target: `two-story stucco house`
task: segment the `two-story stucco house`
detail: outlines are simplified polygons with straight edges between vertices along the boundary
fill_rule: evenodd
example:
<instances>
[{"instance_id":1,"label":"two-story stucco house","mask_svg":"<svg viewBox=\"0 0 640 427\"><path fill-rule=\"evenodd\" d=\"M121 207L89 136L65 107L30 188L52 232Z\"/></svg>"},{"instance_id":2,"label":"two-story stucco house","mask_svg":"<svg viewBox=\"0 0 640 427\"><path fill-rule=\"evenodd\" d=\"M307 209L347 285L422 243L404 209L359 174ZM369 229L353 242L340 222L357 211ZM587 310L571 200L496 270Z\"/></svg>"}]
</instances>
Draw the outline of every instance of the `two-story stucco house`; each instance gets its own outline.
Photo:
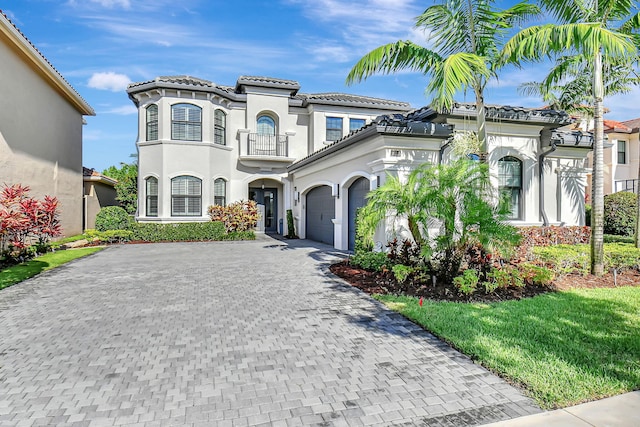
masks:
<instances>
[{"instance_id":1,"label":"two-story stucco house","mask_svg":"<svg viewBox=\"0 0 640 427\"><path fill-rule=\"evenodd\" d=\"M222 86L209 81L187 76L172 76L131 84L127 92L139 110L139 132L137 144L139 156L139 199L137 221L179 222L208 220L207 206L233 201L253 199L264 206L264 229L275 233L289 206L292 192L287 177L287 166L368 123L378 115L411 110L407 103L343 94L304 94L299 92L300 86L296 81L259 77L240 76L234 86Z\"/></svg>"},{"instance_id":2,"label":"two-story stucco house","mask_svg":"<svg viewBox=\"0 0 640 427\"><path fill-rule=\"evenodd\" d=\"M640 156L640 118L620 122L611 120L604 120L605 132L608 138L609 145L604 152L605 174L605 194L609 194L621 191L628 191L637 192L640 185L639 167Z\"/></svg>"},{"instance_id":3,"label":"two-story stucco house","mask_svg":"<svg viewBox=\"0 0 640 427\"><path fill-rule=\"evenodd\" d=\"M234 87L217 85L208 81L184 76L160 78L128 86L128 94L139 109L139 210L138 221L207 221L206 206L253 198L264 207L264 229L276 232L287 208L293 211L298 236L333 245L336 249L353 249L356 210L365 204L367 193L383 183L389 174L403 176L422 163L447 161L451 156L450 142L455 131L473 130L475 126L475 105L459 104L448 114L439 114L427 107L416 110L401 102L343 94L304 94L296 81L259 77L240 77ZM589 133L556 131L572 121L565 112L496 106L487 107L488 157L496 187L511 195L511 221L517 225L566 224L584 224L584 189L587 171L583 166L592 142ZM379 240L383 243L397 230L381 229Z\"/></svg>"},{"instance_id":4,"label":"two-story stucco house","mask_svg":"<svg viewBox=\"0 0 640 427\"><path fill-rule=\"evenodd\" d=\"M93 109L5 15L0 12L0 184L22 184L30 187L32 196L41 198L45 195L55 196L59 199L62 230L65 236L82 233L83 214L82 129L85 115L94 115Z\"/></svg>"}]
</instances>

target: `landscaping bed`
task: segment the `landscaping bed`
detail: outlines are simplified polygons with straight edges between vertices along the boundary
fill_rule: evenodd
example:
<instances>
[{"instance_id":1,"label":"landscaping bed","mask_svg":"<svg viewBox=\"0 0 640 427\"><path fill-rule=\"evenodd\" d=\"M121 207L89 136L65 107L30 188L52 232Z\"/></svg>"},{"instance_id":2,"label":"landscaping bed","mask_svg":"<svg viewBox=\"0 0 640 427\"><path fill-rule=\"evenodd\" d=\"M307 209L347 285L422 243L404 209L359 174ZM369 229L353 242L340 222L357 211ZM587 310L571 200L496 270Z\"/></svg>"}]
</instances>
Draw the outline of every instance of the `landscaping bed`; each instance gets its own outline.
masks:
<instances>
[{"instance_id":1,"label":"landscaping bed","mask_svg":"<svg viewBox=\"0 0 640 427\"><path fill-rule=\"evenodd\" d=\"M492 302L525 298L560 290L576 289L611 288L622 286L640 286L640 272L636 270L627 270L616 273L616 277L610 272L600 277L589 274L574 273L558 276L549 286L537 285L528 285L522 288L498 288L493 293L476 292L470 295L464 295L453 290L452 286L448 284L423 282L398 283L391 271L369 271L353 265L348 259L330 266L330 271L347 282L369 294L392 295L403 295L421 297L437 301L468 302Z\"/></svg>"}]
</instances>

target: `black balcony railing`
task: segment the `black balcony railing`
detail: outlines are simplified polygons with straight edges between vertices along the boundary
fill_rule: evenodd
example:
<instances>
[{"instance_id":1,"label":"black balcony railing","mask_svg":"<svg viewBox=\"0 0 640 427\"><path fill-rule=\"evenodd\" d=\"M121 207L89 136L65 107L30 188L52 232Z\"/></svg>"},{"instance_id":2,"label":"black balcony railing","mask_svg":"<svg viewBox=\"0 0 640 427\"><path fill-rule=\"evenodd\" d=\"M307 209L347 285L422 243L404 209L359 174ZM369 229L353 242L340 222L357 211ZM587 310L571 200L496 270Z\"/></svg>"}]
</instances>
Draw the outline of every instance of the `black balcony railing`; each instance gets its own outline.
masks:
<instances>
[{"instance_id":1,"label":"black balcony railing","mask_svg":"<svg viewBox=\"0 0 640 427\"><path fill-rule=\"evenodd\" d=\"M264 156L288 157L288 141L286 135L269 135L263 134L251 133L248 135L247 146L247 155Z\"/></svg>"},{"instance_id":2,"label":"black balcony railing","mask_svg":"<svg viewBox=\"0 0 640 427\"><path fill-rule=\"evenodd\" d=\"M638 188L640 185L640 179L630 179L628 180L621 180L615 181L615 192L626 191L637 193Z\"/></svg>"}]
</instances>

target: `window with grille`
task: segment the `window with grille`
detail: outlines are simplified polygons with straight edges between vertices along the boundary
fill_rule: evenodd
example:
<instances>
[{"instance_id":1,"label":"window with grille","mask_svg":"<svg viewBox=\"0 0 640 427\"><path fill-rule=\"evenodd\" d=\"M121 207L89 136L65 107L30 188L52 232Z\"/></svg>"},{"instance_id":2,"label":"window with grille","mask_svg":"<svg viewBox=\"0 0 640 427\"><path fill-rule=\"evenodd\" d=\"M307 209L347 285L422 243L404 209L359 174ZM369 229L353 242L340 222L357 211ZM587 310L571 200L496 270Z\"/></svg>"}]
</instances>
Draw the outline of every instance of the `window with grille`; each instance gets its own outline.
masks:
<instances>
[{"instance_id":1,"label":"window with grille","mask_svg":"<svg viewBox=\"0 0 640 427\"><path fill-rule=\"evenodd\" d=\"M365 122L366 123L365 119L357 119L351 118L349 121L349 128L350 132L357 130L365 126Z\"/></svg>"},{"instance_id":2,"label":"window with grille","mask_svg":"<svg viewBox=\"0 0 640 427\"><path fill-rule=\"evenodd\" d=\"M146 108L146 141L153 141L158 139L158 106L154 104Z\"/></svg>"},{"instance_id":3,"label":"window with grille","mask_svg":"<svg viewBox=\"0 0 640 427\"><path fill-rule=\"evenodd\" d=\"M146 216L151 217L158 217L158 182L157 178L153 177L146 178Z\"/></svg>"},{"instance_id":4,"label":"window with grille","mask_svg":"<svg viewBox=\"0 0 640 427\"><path fill-rule=\"evenodd\" d=\"M171 110L172 130L172 140L197 141L201 141L202 137L201 133L202 123L201 117L202 117L201 109L195 105L187 104L177 104L172 106Z\"/></svg>"},{"instance_id":5,"label":"window with grille","mask_svg":"<svg viewBox=\"0 0 640 427\"><path fill-rule=\"evenodd\" d=\"M626 141L622 140L617 140L617 163L620 164L626 164Z\"/></svg>"},{"instance_id":6,"label":"window with grille","mask_svg":"<svg viewBox=\"0 0 640 427\"><path fill-rule=\"evenodd\" d=\"M343 120L342 118L334 117L326 117L326 141L335 141L343 137L343 133L342 132Z\"/></svg>"},{"instance_id":7,"label":"window with grille","mask_svg":"<svg viewBox=\"0 0 640 427\"><path fill-rule=\"evenodd\" d=\"M219 178L214 181L214 205L226 206L226 182L223 178Z\"/></svg>"},{"instance_id":8,"label":"window with grille","mask_svg":"<svg viewBox=\"0 0 640 427\"><path fill-rule=\"evenodd\" d=\"M172 216L202 216L201 189L201 180L191 176L180 176L172 179L171 184L171 196L172 200L171 213Z\"/></svg>"},{"instance_id":9,"label":"window with grille","mask_svg":"<svg viewBox=\"0 0 640 427\"><path fill-rule=\"evenodd\" d=\"M222 145L226 145L226 114L221 110L217 109L214 113L214 143Z\"/></svg>"},{"instance_id":10,"label":"window with grille","mask_svg":"<svg viewBox=\"0 0 640 427\"><path fill-rule=\"evenodd\" d=\"M517 158L510 156L502 157L498 162L498 175L500 192L509 204L510 210L509 219L521 219L522 185L522 162Z\"/></svg>"},{"instance_id":11,"label":"window with grille","mask_svg":"<svg viewBox=\"0 0 640 427\"><path fill-rule=\"evenodd\" d=\"M263 115L257 118L257 133L263 135L276 135L276 127L274 119L269 116Z\"/></svg>"}]
</instances>

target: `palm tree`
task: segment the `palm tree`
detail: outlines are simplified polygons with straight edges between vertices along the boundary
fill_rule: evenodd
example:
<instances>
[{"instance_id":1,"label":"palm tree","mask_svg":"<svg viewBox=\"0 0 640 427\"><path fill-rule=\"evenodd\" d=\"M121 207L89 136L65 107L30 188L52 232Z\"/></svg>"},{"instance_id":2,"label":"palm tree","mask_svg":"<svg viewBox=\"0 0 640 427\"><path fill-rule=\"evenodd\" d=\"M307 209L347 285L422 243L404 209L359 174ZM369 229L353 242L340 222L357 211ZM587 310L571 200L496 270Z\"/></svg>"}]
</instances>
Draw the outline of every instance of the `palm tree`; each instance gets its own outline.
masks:
<instances>
[{"instance_id":1,"label":"palm tree","mask_svg":"<svg viewBox=\"0 0 640 427\"><path fill-rule=\"evenodd\" d=\"M495 189L489 182L488 165L462 158L450 164L424 164L410 173L404 184L398 177L388 176L386 183L369 193L368 202L360 211L358 217L358 230L365 243L369 243L380 222L386 218L407 217L413 240L421 246L421 253L438 276L447 283L458 274L464 255L469 247L478 245L490 252L497 251L505 255L521 238L514 227L504 222L509 209L505 203L490 203L498 198ZM439 228L437 235L430 234L429 230Z\"/></svg>"},{"instance_id":2,"label":"palm tree","mask_svg":"<svg viewBox=\"0 0 640 427\"><path fill-rule=\"evenodd\" d=\"M603 80L603 59L615 63L618 59L636 55L640 43L638 38L629 34L640 27L640 14L634 10L635 4L630 0L539 0L542 5L557 20L559 24L547 24L530 27L521 31L504 45L503 56L507 62L519 63L526 60L538 60L553 54L566 53L582 55L592 61L592 85L594 120L594 143L592 197L592 206L591 273L597 275L602 275L604 270L603 234L604 216L603 171L603 143L604 139L603 112L604 85ZM620 29L613 26L624 21Z\"/></svg>"},{"instance_id":3,"label":"palm tree","mask_svg":"<svg viewBox=\"0 0 640 427\"><path fill-rule=\"evenodd\" d=\"M490 78L495 77L499 66L499 46L504 35L514 25L540 12L539 8L526 2L519 3L505 10L493 9L493 0L444 0L443 3L429 7L424 13L416 18L416 28L424 30L435 50L424 47L409 41L399 41L381 46L373 50L360 59L351 70L346 79L348 84L361 81L377 73L391 73L406 69L423 73L431 78L425 92L433 95L431 106L438 111L447 111L453 108L456 93L470 89L474 91L476 100L478 140L483 154L487 152L485 122L484 89Z\"/></svg>"}]
</instances>

